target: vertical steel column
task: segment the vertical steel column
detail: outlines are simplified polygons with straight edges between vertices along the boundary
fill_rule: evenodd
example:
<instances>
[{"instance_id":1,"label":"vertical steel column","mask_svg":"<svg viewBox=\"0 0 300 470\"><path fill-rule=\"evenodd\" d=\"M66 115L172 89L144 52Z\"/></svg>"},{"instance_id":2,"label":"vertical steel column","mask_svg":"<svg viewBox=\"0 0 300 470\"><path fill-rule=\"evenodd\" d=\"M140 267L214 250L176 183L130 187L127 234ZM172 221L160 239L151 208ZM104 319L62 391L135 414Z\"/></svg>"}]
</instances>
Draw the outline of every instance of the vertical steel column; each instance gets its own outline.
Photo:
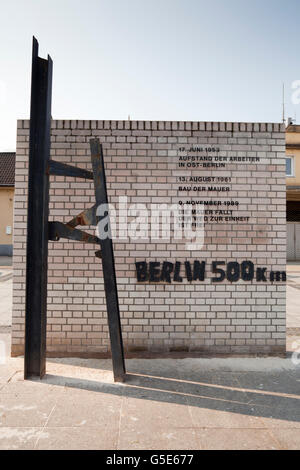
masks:
<instances>
[{"instance_id":1,"label":"vertical steel column","mask_svg":"<svg viewBox=\"0 0 300 470\"><path fill-rule=\"evenodd\" d=\"M108 320L111 348L113 366L114 380L118 382L124 382L126 373L125 367L123 345L120 318L118 298L113 248L111 236L108 237L100 240L102 257L102 264L106 299ZM108 204L107 191L102 146L98 139L90 139L90 145L94 178L96 205L97 207L102 204Z\"/></svg>"},{"instance_id":2,"label":"vertical steel column","mask_svg":"<svg viewBox=\"0 0 300 470\"><path fill-rule=\"evenodd\" d=\"M52 61L50 57L46 60L38 57L38 41L33 37L32 64L31 101L30 124L29 165L28 200L27 233L26 295L25 328L25 358L24 373L25 379L34 376L42 377L45 373L46 347L47 293L47 268L48 246L48 217L49 195L49 180L48 169L50 153L51 105L52 83Z\"/></svg>"}]
</instances>

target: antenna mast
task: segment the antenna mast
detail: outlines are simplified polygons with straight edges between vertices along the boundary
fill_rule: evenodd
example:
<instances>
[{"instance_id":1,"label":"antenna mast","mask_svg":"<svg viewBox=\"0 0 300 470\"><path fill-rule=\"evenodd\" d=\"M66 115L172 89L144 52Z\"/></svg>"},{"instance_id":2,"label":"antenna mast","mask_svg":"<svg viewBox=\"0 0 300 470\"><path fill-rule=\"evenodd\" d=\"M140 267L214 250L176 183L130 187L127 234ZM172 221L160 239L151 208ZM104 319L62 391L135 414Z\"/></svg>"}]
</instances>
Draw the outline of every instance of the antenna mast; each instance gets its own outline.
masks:
<instances>
[{"instance_id":1,"label":"antenna mast","mask_svg":"<svg viewBox=\"0 0 300 470\"><path fill-rule=\"evenodd\" d=\"M283 81L282 88L282 121L285 125L285 86Z\"/></svg>"}]
</instances>

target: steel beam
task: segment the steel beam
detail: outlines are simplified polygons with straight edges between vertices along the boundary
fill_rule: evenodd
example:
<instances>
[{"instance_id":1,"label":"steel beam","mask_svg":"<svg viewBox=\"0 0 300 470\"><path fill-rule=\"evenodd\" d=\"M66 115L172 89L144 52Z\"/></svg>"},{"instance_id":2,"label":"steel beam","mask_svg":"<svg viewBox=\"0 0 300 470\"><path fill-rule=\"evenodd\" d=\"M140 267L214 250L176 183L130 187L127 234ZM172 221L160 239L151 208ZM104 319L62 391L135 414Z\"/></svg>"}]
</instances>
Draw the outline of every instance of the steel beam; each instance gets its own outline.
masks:
<instances>
[{"instance_id":1,"label":"steel beam","mask_svg":"<svg viewBox=\"0 0 300 470\"><path fill-rule=\"evenodd\" d=\"M93 179L93 173L87 170L81 168L55 161L56 160L50 160L49 163L49 174L52 175L65 176L82 178L87 179Z\"/></svg>"},{"instance_id":2,"label":"steel beam","mask_svg":"<svg viewBox=\"0 0 300 470\"><path fill-rule=\"evenodd\" d=\"M49 195L49 178L47 170L49 164L50 150L51 108L52 76L52 61L50 57L46 60L38 57L38 41L33 37L32 63L31 100L30 123L29 159L27 235L26 295L25 318L25 354L24 377L28 378L34 376L42 378L45 373L46 347L46 321L47 299L47 268L48 246L48 217Z\"/></svg>"},{"instance_id":3,"label":"steel beam","mask_svg":"<svg viewBox=\"0 0 300 470\"><path fill-rule=\"evenodd\" d=\"M113 248L111 236L105 238L100 240L105 291L110 339L114 378L115 382L124 382L126 374L123 346L119 307L115 269ZM91 154L94 177L94 181L96 204L98 208L102 204L108 204L107 191L102 146L98 139L90 139ZM110 233L110 226L107 231ZM99 216L97 218L99 223Z\"/></svg>"},{"instance_id":4,"label":"steel beam","mask_svg":"<svg viewBox=\"0 0 300 470\"><path fill-rule=\"evenodd\" d=\"M70 227L74 227L74 228L79 225L84 226L95 226L97 225L96 216L96 205L95 205L90 208L83 211L68 222L67 225Z\"/></svg>"},{"instance_id":5,"label":"steel beam","mask_svg":"<svg viewBox=\"0 0 300 470\"><path fill-rule=\"evenodd\" d=\"M60 222L49 222L48 230L49 232L49 240L57 241L62 238L88 243L99 244L100 242L99 238L95 236L81 230L72 227L67 224Z\"/></svg>"},{"instance_id":6,"label":"steel beam","mask_svg":"<svg viewBox=\"0 0 300 470\"><path fill-rule=\"evenodd\" d=\"M96 225L99 219L96 215L96 210L99 205L108 203L105 176L102 148L98 139L91 139L90 144L92 156L93 172L50 160L51 101L52 87L52 61L50 57L46 60L38 57L38 41L33 37L30 127L28 201L27 229L26 294L25 317L25 337L24 378L37 377L43 378L46 368L46 334L47 312L47 276L48 240L58 241L60 237L78 241L100 245L101 249L95 252L96 257L102 258L102 263L108 318L114 377L115 381L125 381L125 366L119 308L112 241L111 236L100 238L75 228L79 225ZM60 175L94 180L96 204L82 212L66 224L56 221L48 223L49 207L49 175Z\"/></svg>"}]
</instances>

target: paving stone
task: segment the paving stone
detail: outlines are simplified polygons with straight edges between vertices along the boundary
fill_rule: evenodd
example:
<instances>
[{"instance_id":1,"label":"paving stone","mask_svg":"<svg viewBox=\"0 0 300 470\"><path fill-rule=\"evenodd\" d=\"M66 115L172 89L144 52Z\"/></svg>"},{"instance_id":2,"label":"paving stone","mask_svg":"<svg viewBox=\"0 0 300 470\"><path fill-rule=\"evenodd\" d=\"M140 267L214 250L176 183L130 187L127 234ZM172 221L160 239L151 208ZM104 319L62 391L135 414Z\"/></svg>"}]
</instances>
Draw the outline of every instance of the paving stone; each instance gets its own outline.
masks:
<instances>
[{"instance_id":1,"label":"paving stone","mask_svg":"<svg viewBox=\"0 0 300 470\"><path fill-rule=\"evenodd\" d=\"M85 426L84 428L72 427L48 427L43 431L44 435L38 441L36 447L37 450L96 450L116 449L118 434L107 427L89 427Z\"/></svg>"},{"instance_id":2,"label":"paving stone","mask_svg":"<svg viewBox=\"0 0 300 470\"><path fill-rule=\"evenodd\" d=\"M34 450L36 443L38 439L42 440L48 437L48 433L44 432L42 428L24 427L0 427L0 450Z\"/></svg>"},{"instance_id":3,"label":"paving stone","mask_svg":"<svg viewBox=\"0 0 300 470\"><path fill-rule=\"evenodd\" d=\"M299 450L300 448L300 429L272 429L272 434L278 441L282 447L283 449L290 450Z\"/></svg>"},{"instance_id":4,"label":"paving stone","mask_svg":"<svg viewBox=\"0 0 300 470\"><path fill-rule=\"evenodd\" d=\"M0 409L0 427L41 427L45 425L58 400L59 396L52 394L47 394L45 389L44 395L38 394L16 394L18 395L1 394Z\"/></svg>"},{"instance_id":5,"label":"paving stone","mask_svg":"<svg viewBox=\"0 0 300 470\"><path fill-rule=\"evenodd\" d=\"M147 449L151 450L158 449L199 449L199 442L197 439L190 414L187 406L163 401L152 401L147 403L143 400L130 398L124 398L121 415L120 439L118 447L121 449Z\"/></svg>"},{"instance_id":6,"label":"paving stone","mask_svg":"<svg viewBox=\"0 0 300 470\"><path fill-rule=\"evenodd\" d=\"M244 414L231 411L235 407L228 406L226 411L222 411L222 409L202 408L193 406L190 411L195 428L219 428L236 429L234 428L243 429L262 429L266 427L262 418L256 416L252 416L251 409L244 408Z\"/></svg>"},{"instance_id":7,"label":"paving stone","mask_svg":"<svg viewBox=\"0 0 300 470\"><path fill-rule=\"evenodd\" d=\"M80 390L73 388L66 390L65 394L61 397L48 421L47 426L52 427L71 427L84 426L88 427L101 426L104 428L109 429L117 433L119 424L122 396L98 391L93 392L85 390Z\"/></svg>"},{"instance_id":8,"label":"paving stone","mask_svg":"<svg viewBox=\"0 0 300 470\"><path fill-rule=\"evenodd\" d=\"M286 410L282 410L281 419L262 417L262 419L264 423L264 427L265 427L272 430L272 429L276 428L277 429L297 429L299 433L300 431L300 421L298 420L294 420L292 415L290 413L288 414L284 411Z\"/></svg>"},{"instance_id":9,"label":"paving stone","mask_svg":"<svg viewBox=\"0 0 300 470\"><path fill-rule=\"evenodd\" d=\"M208 429L197 430L197 434L200 440L202 450L275 450L280 448L280 444L271 436L267 430L249 429Z\"/></svg>"}]
</instances>

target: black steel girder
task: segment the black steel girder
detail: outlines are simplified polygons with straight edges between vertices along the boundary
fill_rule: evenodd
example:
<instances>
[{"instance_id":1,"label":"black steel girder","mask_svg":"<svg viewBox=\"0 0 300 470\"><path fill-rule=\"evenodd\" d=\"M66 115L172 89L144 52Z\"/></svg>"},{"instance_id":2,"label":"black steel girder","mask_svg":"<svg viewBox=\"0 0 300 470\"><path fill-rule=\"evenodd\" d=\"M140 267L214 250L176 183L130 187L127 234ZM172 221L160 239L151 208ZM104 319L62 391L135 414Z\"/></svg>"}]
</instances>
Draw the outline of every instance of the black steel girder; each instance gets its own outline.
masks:
<instances>
[{"instance_id":1,"label":"black steel girder","mask_svg":"<svg viewBox=\"0 0 300 470\"><path fill-rule=\"evenodd\" d=\"M45 373L46 347L47 288L48 227L49 195L49 178L47 170L50 156L51 101L52 89L52 61L50 57L46 60L38 57L38 41L33 37L30 127L29 158L28 206L27 227L26 301L25 310L25 354L24 377L38 376L42 378Z\"/></svg>"},{"instance_id":2,"label":"black steel girder","mask_svg":"<svg viewBox=\"0 0 300 470\"><path fill-rule=\"evenodd\" d=\"M117 288L114 257L113 249L110 226L107 226L107 235L104 239L99 233L101 246L102 260L102 264L104 280L108 321L110 337L114 377L114 381L124 381L126 372L125 367L123 344L120 317ZM90 144L94 179L95 195L97 208L103 204L107 206L108 202L105 173L102 145L100 144L99 139L91 139ZM102 217L97 217L99 223ZM110 221L108 217L108 225ZM102 218L105 212L103 211Z\"/></svg>"},{"instance_id":3,"label":"black steel girder","mask_svg":"<svg viewBox=\"0 0 300 470\"><path fill-rule=\"evenodd\" d=\"M108 203L102 147L98 139L92 139L90 143L93 172L66 164L50 160L51 100L52 78L52 61L50 57L46 60L38 57L38 41L33 37L31 101L29 159L28 209L27 226L26 291L24 378L37 377L43 378L46 368L46 334L47 312L47 276L48 240L57 241L61 238L100 245L101 249L95 252L95 256L102 259L102 266L106 299L114 376L115 381L125 381L125 366L117 289L112 241L110 237L104 239L75 228L79 225L96 226L98 221L96 214L99 205ZM96 204L77 215L66 224L56 221L48 222L49 208L49 175L55 175L93 179L95 192Z\"/></svg>"}]
</instances>

